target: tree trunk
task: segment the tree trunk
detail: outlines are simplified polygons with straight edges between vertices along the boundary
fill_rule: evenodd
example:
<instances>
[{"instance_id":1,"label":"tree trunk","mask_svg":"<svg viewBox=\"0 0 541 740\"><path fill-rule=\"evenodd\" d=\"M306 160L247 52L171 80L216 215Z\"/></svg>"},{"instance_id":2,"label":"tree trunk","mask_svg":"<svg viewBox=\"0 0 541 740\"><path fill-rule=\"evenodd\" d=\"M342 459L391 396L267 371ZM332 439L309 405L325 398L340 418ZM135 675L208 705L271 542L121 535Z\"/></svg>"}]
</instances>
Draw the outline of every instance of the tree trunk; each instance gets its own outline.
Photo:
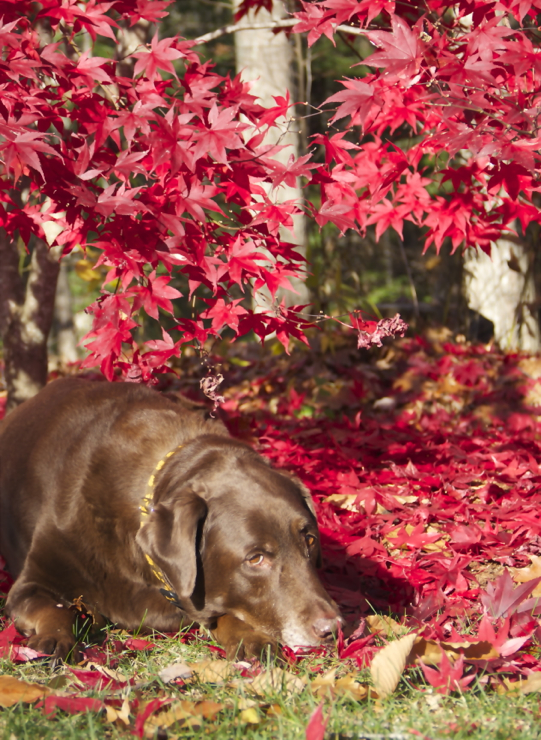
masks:
<instances>
[{"instance_id":1,"label":"tree trunk","mask_svg":"<svg viewBox=\"0 0 541 740\"><path fill-rule=\"evenodd\" d=\"M56 337L56 349L59 360L62 365L75 362L78 360L77 343L74 326L71 291L68 276L68 261L65 259L60 262L55 299L54 316L54 322Z\"/></svg>"},{"instance_id":2,"label":"tree trunk","mask_svg":"<svg viewBox=\"0 0 541 740\"><path fill-rule=\"evenodd\" d=\"M537 316L536 291L530 263L530 256L525 245L519 238L508 237L497 240L490 257L479 249L468 249L465 254L464 279L465 296L469 307L494 323L494 338L503 350L520 350L532 353L538 352L540 348L540 334Z\"/></svg>"},{"instance_id":3,"label":"tree trunk","mask_svg":"<svg viewBox=\"0 0 541 740\"><path fill-rule=\"evenodd\" d=\"M276 105L273 96L283 96L289 90L293 100L295 94L292 76L293 58L293 49L285 33L274 34L270 29L250 29L235 32L235 47L237 71L242 73L242 80L253 82L251 92L258 97L262 105L269 107ZM291 155L298 156L300 148L299 125L298 121L281 118L277 122L281 126L270 130L264 144L277 144L287 147L272 156L285 164ZM256 14L252 11L242 19L242 25L278 20L286 15L281 1L274 0L271 13L263 9ZM305 217L301 214L294 217L294 241L298 246L299 253L306 257L306 242ZM298 295L285 294L287 304L306 304L310 299L308 290L302 278L290 281ZM280 202L288 200L302 202L302 192L298 181L296 187L283 186L272 196ZM289 109L288 119L295 119L294 109ZM233 5L235 10L239 7L241 0L234 0ZM286 239L292 239L287 230L282 236Z\"/></svg>"},{"instance_id":4,"label":"tree trunk","mask_svg":"<svg viewBox=\"0 0 541 740\"><path fill-rule=\"evenodd\" d=\"M19 250L15 241L10 240L5 231L0 228L0 332L3 342L4 370L6 386L8 391L6 413L34 395L45 385L47 378L47 340L53 317L56 285L59 269L60 248L49 249L45 242L36 239L32 254L28 277L25 284L19 268Z\"/></svg>"}]
</instances>

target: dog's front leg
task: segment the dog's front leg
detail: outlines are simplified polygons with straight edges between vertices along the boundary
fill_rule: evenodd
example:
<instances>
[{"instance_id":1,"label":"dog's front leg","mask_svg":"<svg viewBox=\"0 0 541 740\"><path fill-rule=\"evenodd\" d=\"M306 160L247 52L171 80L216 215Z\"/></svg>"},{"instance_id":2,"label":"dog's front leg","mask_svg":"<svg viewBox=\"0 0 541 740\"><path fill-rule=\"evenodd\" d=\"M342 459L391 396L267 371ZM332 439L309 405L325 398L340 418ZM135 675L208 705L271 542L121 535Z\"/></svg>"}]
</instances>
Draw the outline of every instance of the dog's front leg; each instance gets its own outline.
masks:
<instances>
[{"instance_id":1,"label":"dog's front leg","mask_svg":"<svg viewBox=\"0 0 541 740\"><path fill-rule=\"evenodd\" d=\"M14 620L18 630L29 637L28 646L35 650L50 655L57 660L65 660L70 654L75 659L77 658L76 643L74 631L75 612L60 602L54 594L34 583L24 582L19 579L11 589L6 604L6 611Z\"/></svg>"},{"instance_id":2,"label":"dog's front leg","mask_svg":"<svg viewBox=\"0 0 541 740\"><path fill-rule=\"evenodd\" d=\"M227 658L231 660L235 659L240 660L252 657L260 658L270 648L271 654L276 654L278 650L278 642L271 637L255 630L246 623L231 615L226 615L217 618L216 624L212 626L211 631L214 637L225 649Z\"/></svg>"}]
</instances>

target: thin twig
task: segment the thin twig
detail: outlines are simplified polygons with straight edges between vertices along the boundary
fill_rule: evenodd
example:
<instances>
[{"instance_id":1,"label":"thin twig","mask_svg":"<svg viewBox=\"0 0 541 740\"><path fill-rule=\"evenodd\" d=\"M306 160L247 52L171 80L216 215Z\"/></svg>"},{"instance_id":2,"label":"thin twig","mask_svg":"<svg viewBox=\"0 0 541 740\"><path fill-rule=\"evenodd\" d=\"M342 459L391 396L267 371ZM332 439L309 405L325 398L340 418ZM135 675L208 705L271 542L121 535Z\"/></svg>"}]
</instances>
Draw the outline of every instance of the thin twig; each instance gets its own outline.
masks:
<instances>
[{"instance_id":1,"label":"thin twig","mask_svg":"<svg viewBox=\"0 0 541 740\"><path fill-rule=\"evenodd\" d=\"M260 23L256 23L244 24L245 23L229 24L192 40L195 45L206 43L227 34L245 30L262 30L266 29L270 30L290 28L300 22L297 18L289 19L285 18L279 20ZM344 25L340 25L333 29L337 32L347 33L355 35L361 35L365 33L367 29L361 29L357 27Z\"/></svg>"}]
</instances>

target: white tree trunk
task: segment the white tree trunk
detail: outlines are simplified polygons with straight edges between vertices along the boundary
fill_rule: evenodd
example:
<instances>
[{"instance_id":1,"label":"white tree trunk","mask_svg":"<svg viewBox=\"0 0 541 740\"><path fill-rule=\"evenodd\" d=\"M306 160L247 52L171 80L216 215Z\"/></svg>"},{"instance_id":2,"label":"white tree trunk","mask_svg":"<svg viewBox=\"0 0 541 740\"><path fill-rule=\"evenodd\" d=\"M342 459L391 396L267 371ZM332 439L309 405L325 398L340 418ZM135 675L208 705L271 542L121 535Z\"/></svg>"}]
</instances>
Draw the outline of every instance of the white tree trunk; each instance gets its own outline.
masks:
<instances>
[{"instance_id":1,"label":"white tree trunk","mask_svg":"<svg viewBox=\"0 0 541 740\"><path fill-rule=\"evenodd\" d=\"M518 238L507 237L498 239L490 257L479 249L468 249L465 254L465 271L464 284L465 296L469 307L494 323L494 338L503 350L520 350L532 353L538 352L540 348L540 333L536 310L536 294L532 271L529 267L529 257L524 245Z\"/></svg>"},{"instance_id":2,"label":"white tree trunk","mask_svg":"<svg viewBox=\"0 0 541 740\"><path fill-rule=\"evenodd\" d=\"M284 33L275 34L269 29L239 30L235 34L236 70L242 73L242 80L254 82L250 91L258 97L262 105L269 107L276 105L273 96L284 96L288 90L294 100L294 87L292 78L293 50L291 44ZM279 128L270 129L265 144L279 144L287 147L274 155L277 160L286 163L291 155L298 156L299 150L299 122L290 119L295 118L294 109L290 109L287 119L278 119ZM245 26L254 23L260 24L273 20L278 20L286 16L283 4L280 0L274 0L272 12L261 10L255 15L252 11L241 21ZM299 246L298 250L304 257L306 253L305 219L302 214L294 217L294 235L293 242ZM300 203L302 199L302 191L298 182L296 188L282 185L278 191L271 195L278 202L293 200ZM303 280L290 281L299 295L285 295L287 304L306 304L309 300L309 292ZM235 10L239 7L241 0L233 0L233 6ZM282 237L291 240L290 234L286 231Z\"/></svg>"}]
</instances>

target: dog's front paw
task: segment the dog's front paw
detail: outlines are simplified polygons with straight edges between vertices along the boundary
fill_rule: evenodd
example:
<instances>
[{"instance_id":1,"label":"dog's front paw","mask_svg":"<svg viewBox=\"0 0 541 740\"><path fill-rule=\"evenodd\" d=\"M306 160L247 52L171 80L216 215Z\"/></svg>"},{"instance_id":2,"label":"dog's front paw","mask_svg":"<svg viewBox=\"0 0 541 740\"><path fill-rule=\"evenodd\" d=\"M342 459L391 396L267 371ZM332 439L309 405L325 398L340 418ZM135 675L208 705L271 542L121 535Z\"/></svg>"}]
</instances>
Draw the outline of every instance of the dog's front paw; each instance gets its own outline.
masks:
<instances>
[{"instance_id":1,"label":"dog's front paw","mask_svg":"<svg viewBox=\"0 0 541 740\"><path fill-rule=\"evenodd\" d=\"M49 655L53 658L55 662L62 661L66 661L68 658L77 663L81 656L79 650L76 645L76 641L73 635L68 633L61 629L50 632L35 634L30 637L28 641L28 647L39 652Z\"/></svg>"},{"instance_id":2,"label":"dog's front paw","mask_svg":"<svg viewBox=\"0 0 541 740\"><path fill-rule=\"evenodd\" d=\"M252 658L258 658L277 655L279 650L277 641L268 635L255 630L244 622L230 615L225 615L218 618L216 625L211 631L214 637L225 649L227 660L242 660Z\"/></svg>"}]
</instances>

